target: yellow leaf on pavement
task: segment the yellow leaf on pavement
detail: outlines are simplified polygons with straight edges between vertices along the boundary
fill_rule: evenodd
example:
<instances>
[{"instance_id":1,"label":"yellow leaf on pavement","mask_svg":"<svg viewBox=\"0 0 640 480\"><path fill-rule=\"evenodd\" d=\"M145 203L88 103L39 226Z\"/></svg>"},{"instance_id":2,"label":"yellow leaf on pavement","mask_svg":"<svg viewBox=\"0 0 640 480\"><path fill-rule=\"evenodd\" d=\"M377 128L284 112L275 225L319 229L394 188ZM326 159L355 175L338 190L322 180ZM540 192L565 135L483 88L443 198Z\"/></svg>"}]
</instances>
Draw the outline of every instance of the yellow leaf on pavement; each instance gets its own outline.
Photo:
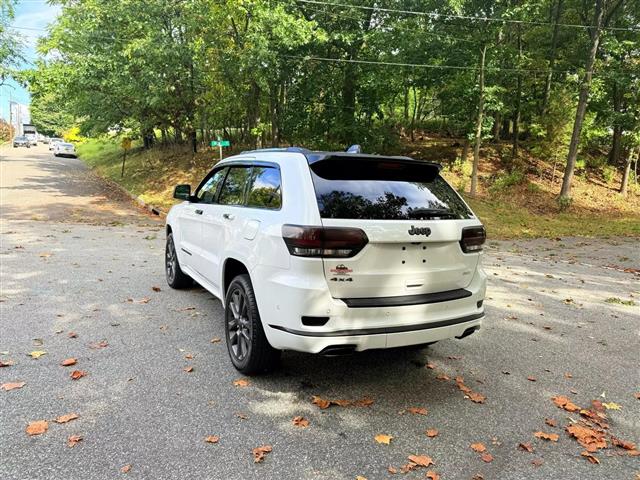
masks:
<instances>
[{"instance_id":1,"label":"yellow leaf on pavement","mask_svg":"<svg viewBox=\"0 0 640 480\"><path fill-rule=\"evenodd\" d=\"M374 438L377 443L389 445L393 437L389 435L383 434L379 434L374 437Z\"/></svg>"},{"instance_id":2,"label":"yellow leaf on pavement","mask_svg":"<svg viewBox=\"0 0 640 480\"><path fill-rule=\"evenodd\" d=\"M37 359L45 354L48 352L44 351L32 351L32 352L27 355L30 355L32 358Z\"/></svg>"}]
</instances>

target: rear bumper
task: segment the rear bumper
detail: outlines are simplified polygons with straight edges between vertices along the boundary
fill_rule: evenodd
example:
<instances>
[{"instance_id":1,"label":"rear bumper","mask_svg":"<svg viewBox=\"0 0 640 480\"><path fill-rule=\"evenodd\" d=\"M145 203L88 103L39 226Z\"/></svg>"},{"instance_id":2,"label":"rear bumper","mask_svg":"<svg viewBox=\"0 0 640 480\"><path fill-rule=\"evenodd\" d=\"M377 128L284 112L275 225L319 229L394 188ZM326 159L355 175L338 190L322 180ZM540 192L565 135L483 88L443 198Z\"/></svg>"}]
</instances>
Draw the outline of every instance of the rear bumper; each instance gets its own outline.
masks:
<instances>
[{"instance_id":1,"label":"rear bumper","mask_svg":"<svg viewBox=\"0 0 640 480\"><path fill-rule=\"evenodd\" d=\"M470 329L475 330L481 327L484 314L480 314L478 318L472 320L460 319L453 319L455 323L439 326L427 326L421 329L411 328L405 331L395 331L391 333L370 333L364 330L359 334L352 332L348 335L336 335L331 331L319 337L319 333L311 334L307 332L297 333L271 328L270 342L279 348L283 348L312 353L319 353L339 347L351 347L355 351L361 351L371 349L381 349L423 344L456 337L462 337L467 335ZM433 322L437 325L441 322Z\"/></svg>"},{"instance_id":2,"label":"rear bumper","mask_svg":"<svg viewBox=\"0 0 640 480\"><path fill-rule=\"evenodd\" d=\"M289 277L286 271L267 278L262 278L259 266L251 274L266 336L274 348L319 353L329 347L349 345L356 351L414 345L462 336L471 328L480 327L484 316L483 302L486 288L486 274L478 267L470 284L464 289L467 293L463 297L449 299L445 298L437 302L396 306L388 305L369 307L349 307L345 301L331 297L324 276L306 275L304 279ZM302 324L302 316L321 317L328 320L321 327Z\"/></svg>"}]
</instances>

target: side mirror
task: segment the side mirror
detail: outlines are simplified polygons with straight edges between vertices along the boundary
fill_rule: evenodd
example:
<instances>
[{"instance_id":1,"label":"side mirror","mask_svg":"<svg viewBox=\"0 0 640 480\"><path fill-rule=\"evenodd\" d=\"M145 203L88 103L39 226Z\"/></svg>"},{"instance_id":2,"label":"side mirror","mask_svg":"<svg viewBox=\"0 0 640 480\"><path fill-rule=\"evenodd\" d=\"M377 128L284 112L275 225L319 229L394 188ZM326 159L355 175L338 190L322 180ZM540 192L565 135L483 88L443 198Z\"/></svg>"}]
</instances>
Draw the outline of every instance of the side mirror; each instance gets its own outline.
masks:
<instances>
[{"instance_id":1,"label":"side mirror","mask_svg":"<svg viewBox=\"0 0 640 480\"><path fill-rule=\"evenodd\" d=\"M174 192L173 197L177 199L186 200L188 200L187 201L191 199L191 186L187 184L180 184L182 185L178 185L174 188Z\"/></svg>"}]
</instances>

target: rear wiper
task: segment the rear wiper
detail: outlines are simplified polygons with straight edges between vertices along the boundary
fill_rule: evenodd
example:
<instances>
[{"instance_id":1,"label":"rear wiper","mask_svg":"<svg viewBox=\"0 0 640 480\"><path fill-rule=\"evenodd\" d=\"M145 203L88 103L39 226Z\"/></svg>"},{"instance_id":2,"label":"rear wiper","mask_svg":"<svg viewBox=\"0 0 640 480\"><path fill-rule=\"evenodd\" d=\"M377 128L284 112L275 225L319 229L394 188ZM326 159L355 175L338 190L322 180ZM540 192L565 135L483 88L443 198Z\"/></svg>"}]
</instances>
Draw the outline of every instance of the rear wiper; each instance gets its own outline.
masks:
<instances>
[{"instance_id":1,"label":"rear wiper","mask_svg":"<svg viewBox=\"0 0 640 480\"><path fill-rule=\"evenodd\" d=\"M411 210L406 214L411 218L457 218L457 215L447 210L441 209L417 208Z\"/></svg>"}]
</instances>

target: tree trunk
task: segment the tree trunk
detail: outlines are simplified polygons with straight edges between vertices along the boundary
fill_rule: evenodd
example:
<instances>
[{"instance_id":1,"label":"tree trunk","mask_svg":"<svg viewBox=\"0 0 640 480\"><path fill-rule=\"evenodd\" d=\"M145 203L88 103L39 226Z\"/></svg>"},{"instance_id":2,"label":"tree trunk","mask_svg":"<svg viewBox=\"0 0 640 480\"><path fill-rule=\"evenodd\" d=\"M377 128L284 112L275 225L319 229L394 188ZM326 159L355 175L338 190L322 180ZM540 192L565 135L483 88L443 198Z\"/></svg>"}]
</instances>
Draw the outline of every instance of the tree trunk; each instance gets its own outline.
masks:
<instances>
[{"instance_id":1,"label":"tree trunk","mask_svg":"<svg viewBox=\"0 0 640 480\"><path fill-rule=\"evenodd\" d=\"M470 195L474 197L477 193L478 173L481 140L482 134L482 128L484 109L484 77L485 61L487 46L483 45L480 52L479 90L478 109L476 124L475 135L474 154L472 170Z\"/></svg>"},{"instance_id":2,"label":"tree trunk","mask_svg":"<svg viewBox=\"0 0 640 480\"><path fill-rule=\"evenodd\" d=\"M549 60L549 70L546 78L543 95L543 102L541 108L541 113L543 116L546 114L551 91L551 85L553 77L553 70L555 66L558 34L559 26L558 24L562 14L562 6L563 0L559 0L555 6L554 23Z\"/></svg>"},{"instance_id":3,"label":"tree trunk","mask_svg":"<svg viewBox=\"0 0 640 480\"><path fill-rule=\"evenodd\" d=\"M622 113L622 99L616 84L614 82L612 92L612 97L614 116L614 123L612 139L612 146L608 158L610 164L616 167L618 167L622 144L623 128L620 124L620 120L618 114Z\"/></svg>"},{"instance_id":4,"label":"tree trunk","mask_svg":"<svg viewBox=\"0 0 640 480\"><path fill-rule=\"evenodd\" d=\"M494 117L493 134L492 134L494 142L498 142L500 141L501 119L501 114L500 112L496 112Z\"/></svg>"},{"instance_id":5,"label":"tree trunk","mask_svg":"<svg viewBox=\"0 0 640 480\"><path fill-rule=\"evenodd\" d=\"M272 84L270 88L270 106L271 128L271 147L279 147L278 130L278 111L277 107L278 99L278 92L276 84Z\"/></svg>"},{"instance_id":6,"label":"tree trunk","mask_svg":"<svg viewBox=\"0 0 640 480\"><path fill-rule=\"evenodd\" d=\"M626 163L624 168L623 173L621 184L619 191L624 196L626 196L628 187L628 182L630 175L632 160L633 154L633 150L630 150L627 157ZM638 156L640 156L640 148L639 146L637 153Z\"/></svg>"},{"instance_id":7,"label":"tree trunk","mask_svg":"<svg viewBox=\"0 0 640 480\"><path fill-rule=\"evenodd\" d=\"M356 96L357 84L357 71L353 63L347 63L344 70L344 75L342 87L342 124L341 141L348 146L358 142L354 137ZM350 58L356 57L351 55Z\"/></svg>"},{"instance_id":8,"label":"tree trunk","mask_svg":"<svg viewBox=\"0 0 640 480\"><path fill-rule=\"evenodd\" d=\"M463 144L462 154L461 157L461 161L463 164L467 161L470 148L470 144L469 137L465 136Z\"/></svg>"},{"instance_id":9,"label":"tree trunk","mask_svg":"<svg viewBox=\"0 0 640 480\"><path fill-rule=\"evenodd\" d=\"M585 68L585 74L581 85L573 130L561 190L559 196L560 200L570 200L571 196L571 186L576 162L581 131L585 115L593 72L593 68L600 41L600 37L604 14L604 10L603 6L604 0L596 0L595 12L594 16L593 27L590 33L591 45L589 55L586 61Z\"/></svg>"},{"instance_id":10,"label":"tree trunk","mask_svg":"<svg viewBox=\"0 0 640 480\"><path fill-rule=\"evenodd\" d=\"M412 86L413 98L413 106L411 119L410 132L410 137L412 142L415 141L415 124L417 108L417 94L415 86L416 85Z\"/></svg>"},{"instance_id":11,"label":"tree trunk","mask_svg":"<svg viewBox=\"0 0 640 480\"><path fill-rule=\"evenodd\" d=\"M522 88L522 77L521 73L518 73L517 78L516 95L516 99L513 120L513 133L512 156L512 160L518 156L519 140L520 117ZM517 24L518 69L521 66L522 50L521 25Z\"/></svg>"}]
</instances>

